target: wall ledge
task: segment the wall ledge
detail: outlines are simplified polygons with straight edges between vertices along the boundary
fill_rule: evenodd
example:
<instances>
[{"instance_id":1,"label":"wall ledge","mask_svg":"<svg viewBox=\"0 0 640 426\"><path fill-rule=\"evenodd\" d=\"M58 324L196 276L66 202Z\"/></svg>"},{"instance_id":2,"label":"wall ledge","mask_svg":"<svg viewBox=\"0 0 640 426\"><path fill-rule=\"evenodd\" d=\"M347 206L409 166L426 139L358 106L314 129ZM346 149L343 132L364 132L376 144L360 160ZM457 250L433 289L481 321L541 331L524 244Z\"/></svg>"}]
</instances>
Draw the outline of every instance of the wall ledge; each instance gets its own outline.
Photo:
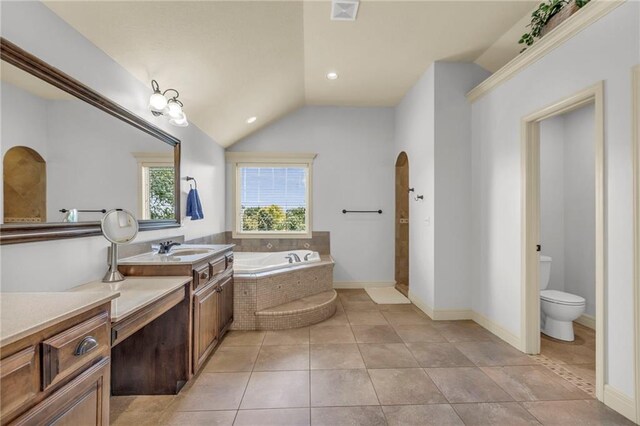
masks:
<instances>
[{"instance_id":1,"label":"wall ledge","mask_svg":"<svg viewBox=\"0 0 640 426\"><path fill-rule=\"evenodd\" d=\"M501 84L509 80L521 71L543 57L548 53L625 2L627 0L590 0L592 1L582 8L567 20L537 41L524 52L517 56L473 89L467 93L467 99L472 103Z\"/></svg>"}]
</instances>

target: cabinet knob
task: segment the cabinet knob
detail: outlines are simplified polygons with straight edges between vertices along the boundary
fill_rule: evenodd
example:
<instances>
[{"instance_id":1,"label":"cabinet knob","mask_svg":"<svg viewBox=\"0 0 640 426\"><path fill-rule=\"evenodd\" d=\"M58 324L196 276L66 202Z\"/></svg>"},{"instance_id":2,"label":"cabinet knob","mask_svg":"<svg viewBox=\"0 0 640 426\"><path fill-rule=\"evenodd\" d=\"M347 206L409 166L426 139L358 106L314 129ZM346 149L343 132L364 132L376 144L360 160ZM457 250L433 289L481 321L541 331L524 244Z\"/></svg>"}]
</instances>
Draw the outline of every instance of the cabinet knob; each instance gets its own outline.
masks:
<instances>
[{"instance_id":1,"label":"cabinet knob","mask_svg":"<svg viewBox=\"0 0 640 426\"><path fill-rule=\"evenodd\" d=\"M98 347L98 343L96 339L92 336L87 336L79 343L74 352L74 356L81 356L93 350Z\"/></svg>"}]
</instances>

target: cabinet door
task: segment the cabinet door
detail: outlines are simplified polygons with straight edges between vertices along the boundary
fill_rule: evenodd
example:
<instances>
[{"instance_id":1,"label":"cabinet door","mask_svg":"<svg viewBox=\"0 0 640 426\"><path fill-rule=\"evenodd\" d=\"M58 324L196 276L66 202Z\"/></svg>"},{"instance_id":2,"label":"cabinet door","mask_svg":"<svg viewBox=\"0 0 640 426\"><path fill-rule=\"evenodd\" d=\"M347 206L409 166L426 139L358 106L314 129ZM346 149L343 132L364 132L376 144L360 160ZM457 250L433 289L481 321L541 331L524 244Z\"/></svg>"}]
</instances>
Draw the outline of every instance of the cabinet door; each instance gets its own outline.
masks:
<instances>
[{"instance_id":1,"label":"cabinet door","mask_svg":"<svg viewBox=\"0 0 640 426\"><path fill-rule=\"evenodd\" d=\"M194 373L199 370L205 360L214 347L218 339L218 301L219 297L217 292L215 282L213 282L194 294L194 324L193 339Z\"/></svg>"},{"instance_id":2,"label":"cabinet door","mask_svg":"<svg viewBox=\"0 0 640 426\"><path fill-rule=\"evenodd\" d=\"M220 284L219 304L220 318L219 332L220 338L226 332L233 319L234 288L233 276L230 276Z\"/></svg>"},{"instance_id":3,"label":"cabinet door","mask_svg":"<svg viewBox=\"0 0 640 426\"><path fill-rule=\"evenodd\" d=\"M109 426L109 402L110 358L104 358L82 373L76 378L44 400L15 421L12 425L24 425L45 424L74 426L79 425L94 426Z\"/></svg>"}]
</instances>

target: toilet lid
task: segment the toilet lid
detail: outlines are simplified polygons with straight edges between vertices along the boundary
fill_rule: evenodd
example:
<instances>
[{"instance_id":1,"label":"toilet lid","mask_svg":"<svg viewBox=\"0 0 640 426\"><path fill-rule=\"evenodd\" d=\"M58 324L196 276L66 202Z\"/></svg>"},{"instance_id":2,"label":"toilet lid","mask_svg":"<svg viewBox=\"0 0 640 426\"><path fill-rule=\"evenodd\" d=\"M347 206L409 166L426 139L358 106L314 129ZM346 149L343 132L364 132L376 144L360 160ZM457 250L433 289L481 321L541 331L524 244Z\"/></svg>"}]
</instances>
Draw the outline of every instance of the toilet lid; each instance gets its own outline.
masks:
<instances>
[{"instance_id":1,"label":"toilet lid","mask_svg":"<svg viewBox=\"0 0 640 426\"><path fill-rule=\"evenodd\" d=\"M542 290L540 294L541 299L549 302L554 303L568 305L581 305L585 304L585 299L577 295L555 290Z\"/></svg>"}]
</instances>

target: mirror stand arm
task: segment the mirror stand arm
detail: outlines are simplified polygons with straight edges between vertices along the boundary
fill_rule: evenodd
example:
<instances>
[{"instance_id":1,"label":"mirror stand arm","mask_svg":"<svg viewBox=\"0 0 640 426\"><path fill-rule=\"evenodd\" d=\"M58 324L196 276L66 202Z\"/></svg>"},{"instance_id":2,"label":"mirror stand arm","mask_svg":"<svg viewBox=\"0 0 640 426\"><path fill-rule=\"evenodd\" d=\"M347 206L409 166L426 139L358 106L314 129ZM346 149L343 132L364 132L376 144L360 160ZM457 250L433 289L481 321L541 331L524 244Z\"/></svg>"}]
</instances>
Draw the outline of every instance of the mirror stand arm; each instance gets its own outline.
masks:
<instances>
[{"instance_id":1,"label":"mirror stand arm","mask_svg":"<svg viewBox=\"0 0 640 426\"><path fill-rule=\"evenodd\" d=\"M104 277L102 281L106 283L117 282L123 281L124 277L118 270L118 244L111 242L110 259L110 264L109 269Z\"/></svg>"}]
</instances>

